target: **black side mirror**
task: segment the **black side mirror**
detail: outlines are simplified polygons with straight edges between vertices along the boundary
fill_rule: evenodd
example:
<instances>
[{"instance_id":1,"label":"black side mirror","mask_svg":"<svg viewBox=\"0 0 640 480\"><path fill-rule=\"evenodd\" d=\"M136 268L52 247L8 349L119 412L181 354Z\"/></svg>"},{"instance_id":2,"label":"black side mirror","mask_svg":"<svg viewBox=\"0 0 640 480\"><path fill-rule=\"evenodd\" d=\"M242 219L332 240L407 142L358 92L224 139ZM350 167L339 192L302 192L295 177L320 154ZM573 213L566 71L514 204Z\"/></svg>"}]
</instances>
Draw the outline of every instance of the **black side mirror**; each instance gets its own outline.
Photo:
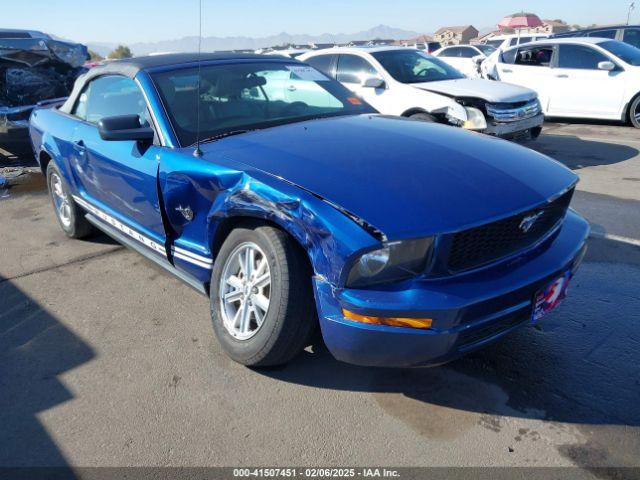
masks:
<instances>
[{"instance_id":1,"label":"black side mirror","mask_svg":"<svg viewBox=\"0 0 640 480\"><path fill-rule=\"evenodd\" d=\"M102 139L108 141L139 141L144 142L153 141L154 137L154 131L151 127L142 125L138 115L122 115L102 118L98 123L99 134Z\"/></svg>"}]
</instances>

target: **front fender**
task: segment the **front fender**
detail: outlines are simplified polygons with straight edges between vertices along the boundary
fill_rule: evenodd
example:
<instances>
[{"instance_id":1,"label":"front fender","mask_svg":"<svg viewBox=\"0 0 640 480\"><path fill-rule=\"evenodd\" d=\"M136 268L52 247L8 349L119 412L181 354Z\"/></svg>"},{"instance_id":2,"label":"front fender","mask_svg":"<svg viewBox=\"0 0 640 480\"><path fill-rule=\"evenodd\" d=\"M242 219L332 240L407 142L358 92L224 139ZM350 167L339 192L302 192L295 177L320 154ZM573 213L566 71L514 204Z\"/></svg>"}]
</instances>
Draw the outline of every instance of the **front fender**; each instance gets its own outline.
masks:
<instances>
[{"instance_id":1,"label":"front fender","mask_svg":"<svg viewBox=\"0 0 640 480\"><path fill-rule=\"evenodd\" d=\"M433 115L450 116L462 122L466 121L467 117L464 107L457 103L454 99L438 93L412 86L406 85L402 87L407 90L405 94L411 93L412 99L412 108L420 108Z\"/></svg>"},{"instance_id":2,"label":"front fender","mask_svg":"<svg viewBox=\"0 0 640 480\"><path fill-rule=\"evenodd\" d=\"M198 253L215 259L214 243L220 228L228 219L253 218L275 223L294 238L307 253L315 273L335 285L339 284L343 266L350 257L361 250L371 248L380 242L343 213L325 201L300 188L255 169L248 167L242 171L225 168L199 159L186 159L170 163L181 168L171 171L168 164L161 163L160 187L173 242L182 247L188 247ZM187 220L181 212L187 205L195 212L191 221Z\"/></svg>"}]
</instances>

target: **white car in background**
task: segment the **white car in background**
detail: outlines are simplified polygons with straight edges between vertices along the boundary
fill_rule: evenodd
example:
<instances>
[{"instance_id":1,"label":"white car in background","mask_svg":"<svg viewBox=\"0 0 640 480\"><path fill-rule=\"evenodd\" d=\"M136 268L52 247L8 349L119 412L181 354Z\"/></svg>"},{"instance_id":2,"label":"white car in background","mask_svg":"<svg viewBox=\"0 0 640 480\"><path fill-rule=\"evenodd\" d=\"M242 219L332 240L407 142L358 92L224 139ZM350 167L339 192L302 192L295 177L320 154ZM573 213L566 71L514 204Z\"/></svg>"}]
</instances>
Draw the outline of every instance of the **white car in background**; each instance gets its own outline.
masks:
<instances>
[{"instance_id":1,"label":"white car in background","mask_svg":"<svg viewBox=\"0 0 640 480\"><path fill-rule=\"evenodd\" d=\"M535 91L514 85L479 79L470 79L454 68L439 59L412 48L396 47L375 47L369 48L339 47L310 52L299 57L300 61L305 62L339 81L383 114L408 117L421 120L454 125L489 134L506 137L525 136L534 138L539 135L544 118Z\"/></svg>"},{"instance_id":2,"label":"white car in background","mask_svg":"<svg viewBox=\"0 0 640 480\"><path fill-rule=\"evenodd\" d=\"M628 44L611 39L582 37L584 38L557 38L532 43L509 49L502 53L496 66L498 78L504 81L537 90L544 113L549 116L630 121L636 128L640 128L640 50Z\"/></svg>"},{"instance_id":3,"label":"white car in background","mask_svg":"<svg viewBox=\"0 0 640 480\"><path fill-rule=\"evenodd\" d=\"M495 49L480 65L480 74L482 78L496 80L497 76L495 69L499 56L503 51L511 47L526 44L535 41L544 40L550 36L546 34L507 34L494 36L482 43Z\"/></svg>"},{"instance_id":4,"label":"white car in background","mask_svg":"<svg viewBox=\"0 0 640 480\"><path fill-rule=\"evenodd\" d=\"M470 78L478 78L481 76L480 71L480 64L497 49L489 45L478 44L476 45L455 45L443 47L432 54L460 71Z\"/></svg>"}]
</instances>

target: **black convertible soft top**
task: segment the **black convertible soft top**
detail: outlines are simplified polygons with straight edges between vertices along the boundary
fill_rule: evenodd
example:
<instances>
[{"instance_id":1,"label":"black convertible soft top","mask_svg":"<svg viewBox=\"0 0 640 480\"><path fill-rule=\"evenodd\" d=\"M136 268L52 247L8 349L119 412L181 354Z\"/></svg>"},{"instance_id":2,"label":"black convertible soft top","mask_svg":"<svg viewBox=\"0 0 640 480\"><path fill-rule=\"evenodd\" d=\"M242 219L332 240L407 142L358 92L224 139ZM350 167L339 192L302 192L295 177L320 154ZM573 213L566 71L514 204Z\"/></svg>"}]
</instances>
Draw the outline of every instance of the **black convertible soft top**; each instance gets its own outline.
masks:
<instances>
[{"instance_id":1,"label":"black convertible soft top","mask_svg":"<svg viewBox=\"0 0 640 480\"><path fill-rule=\"evenodd\" d=\"M84 87L90 80L98 76L114 74L127 76L133 79L140 71L157 67L204 62L223 60L286 60L290 62L298 62L293 59L284 57L228 52L220 52L218 53L182 53L153 55L110 61L91 69L77 79L69 97L59 110L66 113L70 113L77 98Z\"/></svg>"}]
</instances>

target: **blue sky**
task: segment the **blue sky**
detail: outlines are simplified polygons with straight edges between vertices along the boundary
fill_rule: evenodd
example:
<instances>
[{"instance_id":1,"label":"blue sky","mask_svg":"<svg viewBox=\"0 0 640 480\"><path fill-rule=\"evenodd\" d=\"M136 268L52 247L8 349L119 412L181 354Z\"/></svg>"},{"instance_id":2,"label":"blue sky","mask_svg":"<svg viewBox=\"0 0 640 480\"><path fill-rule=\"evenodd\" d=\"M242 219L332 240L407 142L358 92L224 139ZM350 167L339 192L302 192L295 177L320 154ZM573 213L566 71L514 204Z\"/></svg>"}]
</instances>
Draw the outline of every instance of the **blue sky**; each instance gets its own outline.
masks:
<instances>
[{"instance_id":1,"label":"blue sky","mask_svg":"<svg viewBox=\"0 0 640 480\"><path fill-rule=\"evenodd\" d=\"M420 0L203 0L203 33L208 36L263 36L282 32L318 34L323 33L352 33L381 24L422 32L432 32L440 26L472 23L478 28L493 26L504 15L520 10L533 11L543 18L561 18L572 24L609 23L625 22L629 0L523 0L516 2L509 0L448 0L444 1ZM82 42L116 42L129 43L177 38L197 34L198 0L0 0L2 15L1 27L34 29ZM631 17L634 23L640 23L640 4Z\"/></svg>"}]
</instances>

